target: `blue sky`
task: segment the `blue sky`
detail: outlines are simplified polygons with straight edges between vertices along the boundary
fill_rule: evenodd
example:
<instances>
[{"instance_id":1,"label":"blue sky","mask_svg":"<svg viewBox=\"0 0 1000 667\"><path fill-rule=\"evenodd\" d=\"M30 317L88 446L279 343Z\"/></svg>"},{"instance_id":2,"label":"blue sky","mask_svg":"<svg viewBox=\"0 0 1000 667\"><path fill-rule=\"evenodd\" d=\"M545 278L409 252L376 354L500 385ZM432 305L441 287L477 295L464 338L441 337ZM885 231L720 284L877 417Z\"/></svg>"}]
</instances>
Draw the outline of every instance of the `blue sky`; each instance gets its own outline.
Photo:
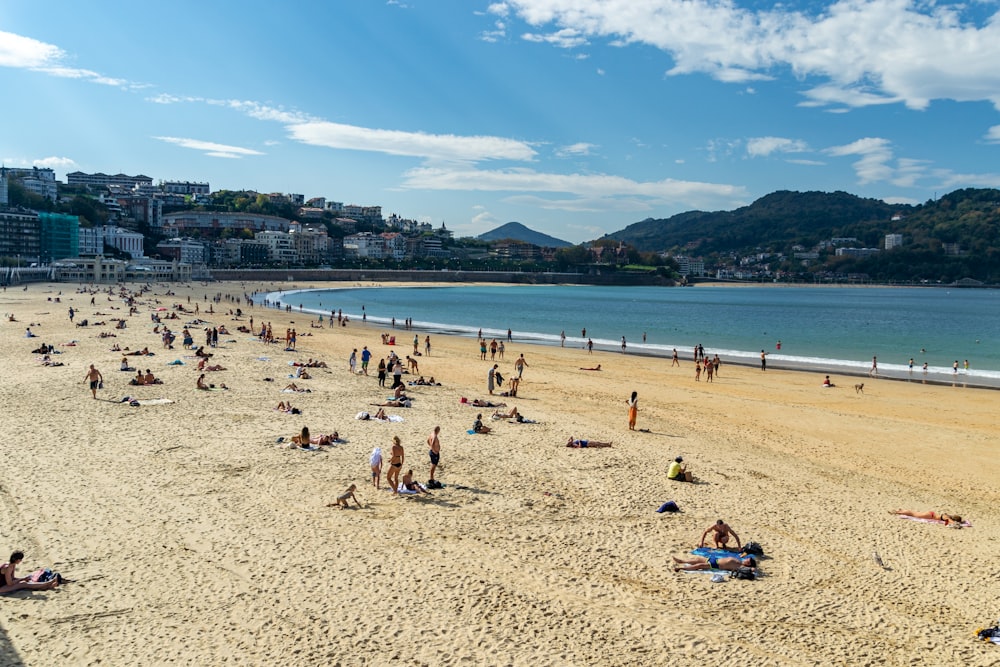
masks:
<instances>
[{"instance_id":1,"label":"blue sky","mask_svg":"<svg viewBox=\"0 0 1000 667\"><path fill-rule=\"evenodd\" d=\"M689 0L369 0L134 3L53 0L0 5L0 157L7 166L51 166L62 179L68 171L143 173L158 180L207 180L213 188L291 192L369 206L474 236L511 220L574 243L592 239L637 221L692 210L729 210L776 190L840 190L893 202L919 203L961 187L1000 187L1000 3L996 0L958 4L888 0L774 3Z\"/></svg>"}]
</instances>

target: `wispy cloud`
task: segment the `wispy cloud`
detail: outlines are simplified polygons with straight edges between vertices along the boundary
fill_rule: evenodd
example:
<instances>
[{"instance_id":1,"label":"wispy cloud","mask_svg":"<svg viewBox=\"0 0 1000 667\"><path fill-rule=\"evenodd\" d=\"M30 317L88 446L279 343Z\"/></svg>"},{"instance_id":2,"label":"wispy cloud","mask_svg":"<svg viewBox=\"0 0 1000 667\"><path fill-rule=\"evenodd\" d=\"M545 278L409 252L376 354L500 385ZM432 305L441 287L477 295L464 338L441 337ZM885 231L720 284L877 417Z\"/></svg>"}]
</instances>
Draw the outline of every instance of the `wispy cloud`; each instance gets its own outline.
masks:
<instances>
[{"instance_id":1,"label":"wispy cloud","mask_svg":"<svg viewBox=\"0 0 1000 667\"><path fill-rule=\"evenodd\" d=\"M787 4L758 10L715 0L663 0L658 2L553 0L509 0L491 6L490 12L527 23L526 38L564 48L572 47L584 40L603 39L616 47L639 43L659 48L673 60L669 75L705 73L721 81L740 82L770 78L772 71L789 68L802 80L819 81L817 86L803 91L807 104L861 106L902 102L914 109L923 109L933 100L988 101L1000 108L1000 15L988 16L977 3L945 5L917 0L840 0L813 12L788 9Z\"/></svg>"},{"instance_id":2,"label":"wispy cloud","mask_svg":"<svg viewBox=\"0 0 1000 667\"><path fill-rule=\"evenodd\" d=\"M182 147L202 152L207 156L233 159L237 159L249 156L263 155L264 153L251 149L195 139L161 136L155 136L152 138Z\"/></svg>"},{"instance_id":3,"label":"wispy cloud","mask_svg":"<svg viewBox=\"0 0 1000 667\"><path fill-rule=\"evenodd\" d=\"M31 70L62 78L68 78L84 80L97 84L120 87L142 88L145 84L132 83L124 79L109 77L87 69L68 67L64 63L68 56L60 47L27 37L8 32L0 31L0 66Z\"/></svg>"},{"instance_id":4,"label":"wispy cloud","mask_svg":"<svg viewBox=\"0 0 1000 667\"><path fill-rule=\"evenodd\" d=\"M990 127L984 139L989 143L1000 143L1000 125Z\"/></svg>"},{"instance_id":5,"label":"wispy cloud","mask_svg":"<svg viewBox=\"0 0 1000 667\"><path fill-rule=\"evenodd\" d=\"M862 138L851 143L826 149L827 153L835 157L850 156L860 156L853 166L860 183L865 184L878 181L890 181L894 173L893 169L889 163L893 158L893 151L889 140L882 138Z\"/></svg>"},{"instance_id":6,"label":"wispy cloud","mask_svg":"<svg viewBox=\"0 0 1000 667\"><path fill-rule=\"evenodd\" d=\"M765 157L775 153L798 153L807 151L808 147L806 143L800 140L778 137L770 136L766 137L749 138L746 143L747 154L751 157Z\"/></svg>"},{"instance_id":7,"label":"wispy cloud","mask_svg":"<svg viewBox=\"0 0 1000 667\"><path fill-rule=\"evenodd\" d=\"M491 170L484 170L471 167L435 167L416 167L404 173L404 187L411 189L468 191L498 191L571 194L576 198L537 200L547 208L559 208L567 210L618 210L624 201L634 210L654 205L689 206L736 204L745 203L749 196L743 187L730 185L668 179L651 182L641 182L614 175L596 174L562 174L541 172L526 168Z\"/></svg>"},{"instance_id":8,"label":"wispy cloud","mask_svg":"<svg viewBox=\"0 0 1000 667\"><path fill-rule=\"evenodd\" d=\"M574 157L590 155L593 148L595 148L595 145L583 142L579 142L574 144L568 145L557 149L555 154L559 157Z\"/></svg>"},{"instance_id":9,"label":"wispy cloud","mask_svg":"<svg viewBox=\"0 0 1000 667\"><path fill-rule=\"evenodd\" d=\"M525 142L499 137L446 135L368 128L325 121L309 121L290 124L286 128L292 138L303 143L338 149L372 151L395 155L409 156L432 160L460 161L505 160L530 161L536 156L535 150Z\"/></svg>"},{"instance_id":10,"label":"wispy cloud","mask_svg":"<svg viewBox=\"0 0 1000 667\"><path fill-rule=\"evenodd\" d=\"M54 170L62 170L76 167L77 165L73 159L66 157L59 157L53 156L34 160L32 165L42 168L50 168Z\"/></svg>"}]
</instances>

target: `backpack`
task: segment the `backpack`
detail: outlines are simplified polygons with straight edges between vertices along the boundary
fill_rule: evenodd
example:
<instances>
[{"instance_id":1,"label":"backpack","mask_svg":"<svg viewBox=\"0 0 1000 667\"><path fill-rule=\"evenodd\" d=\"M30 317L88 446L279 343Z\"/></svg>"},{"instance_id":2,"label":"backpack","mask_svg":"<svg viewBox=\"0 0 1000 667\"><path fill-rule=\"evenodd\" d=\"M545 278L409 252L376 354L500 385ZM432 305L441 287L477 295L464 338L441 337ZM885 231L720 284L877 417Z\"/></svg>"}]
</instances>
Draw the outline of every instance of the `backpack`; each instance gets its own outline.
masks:
<instances>
[{"instance_id":1,"label":"backpack","mask_svg":"<svg viewBox=\"0 0 1000 667\"><path fill-rule=\"evenodd\" d=\"M977 638L983 641L991 641L995 638L1000 638L1000 626L996 627L983 629L978 630L977 634Z\"/></svg>"},{"instance_id":2,"label":"backpack","mask_svg":"<svg viewBox=\"0 0 1000 667\"><path fill-rule=\"evenodd\" d=\"M748 542L742 547L741 552L742 553L750 555L759 556L764 555L764 551L762 547L759 543L752 541Z\"/></svg>"},{"instance_id":3,"label":"backpack","mask_svg":"<svg viewBox=\"0 0 1000 667\"><path fill-rule=\"evenodd\" d=\"M742 566L736 570L731 572L730 577L732 578L744 580L754 580L756 577L756 572L752 567Z\"/></svg>"}]
</instances>

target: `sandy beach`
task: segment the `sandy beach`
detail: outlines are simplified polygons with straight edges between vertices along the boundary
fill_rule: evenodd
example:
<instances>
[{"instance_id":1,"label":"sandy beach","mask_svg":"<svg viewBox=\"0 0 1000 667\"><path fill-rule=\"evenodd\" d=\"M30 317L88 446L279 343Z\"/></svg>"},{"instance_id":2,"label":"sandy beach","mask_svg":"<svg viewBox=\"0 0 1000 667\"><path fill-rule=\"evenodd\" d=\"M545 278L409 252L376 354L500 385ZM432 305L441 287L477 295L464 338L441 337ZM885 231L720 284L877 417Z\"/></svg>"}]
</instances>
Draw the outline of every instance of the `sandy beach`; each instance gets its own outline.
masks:
<instances>
[{"instance_id":1,"label":"sandy beach","mask_svg":"<svg viewBox=\"0 0 1000 667\"><path fill-rule=\"evenodd\" d=\"M995 665L1000 647L975 642L974 631L1000 617L996 556L1000 527L996 391L865 379L863 394L854 391L858 378L832 377L836 387L821 388L822 374L723 365L715 382L695 381L692 363L586 350L507 343L504 360L482 361L476 340L432 335L432 354L418 357L421 375L434 377L442 386L406 386L414 405L385 410L403 421L387 423L354 419L392 393L376 383L374 367L390 350L411 355L414 332L394 330L399 346L382 346L379 327L316 327L312 316L208 299L272 286L216 284L158 286L138 299L135 316L117 296L82 294L66 283L8 289L0 295L5 455L0 462L0 560L18 548L26 553L18 575L49 566L74 582L53 590L0 595L0 664L7 665L388 665L866 665ZM714 582L704 573L674 573L671 556L685 556L719 517L765 549L759 580ZM197 359L179 343L165 350L149 316L196 305L210 325L229 327L210 361L227 368L205 376L230 391L197 391ZM391 439L398 434L416 479L426 482L429 466L426 438L441 425L440 489L414 498L384 490ZM488 399L485 378L494 362L509 379L522 352L527 362L517 399L496 396L537 424L488 419L494 409L468 407L461 399ZM163 385L131 387L113 345L156 353L128 361L161 377ZM955 512L973 524L962 530L890 516L891 508ZM305 425L314 433L339 432L346 442L307 453L285 445ZM281 344L268 346L235 328L271 321ZM367 345L374 355L368 376L350 374L347 357ZM699 483L682 484L666 480L667 466L680 455ZM381 491L372 487L368 458L376 445L386 454ZM326 361L308 380L291 379L292 361ZM362 508L327 507L353 482ZM614 442L606 449L567 449L569 436ZM44 366L32 351L44 342L56 346L58 366ZM638 431L627 430L627 398L638 391ZM91 362L104 374L94 401L84 377ZM493 433L467 434L480 411ZM297 351L283 351L284 331L298 330ZM71 306L80 318L108 325L76 327L67 316ZM302 411L297 416L273 410L284 399ZM677 501L679 514L655 512L667 500ZM194 315L163 321L178 332ZM205 342L202 324L190 327L197 345ZM309 393L282 393L292 380ZM111 318L127 318L127 329L115 330Z\"/></svg>"}]
</instances>

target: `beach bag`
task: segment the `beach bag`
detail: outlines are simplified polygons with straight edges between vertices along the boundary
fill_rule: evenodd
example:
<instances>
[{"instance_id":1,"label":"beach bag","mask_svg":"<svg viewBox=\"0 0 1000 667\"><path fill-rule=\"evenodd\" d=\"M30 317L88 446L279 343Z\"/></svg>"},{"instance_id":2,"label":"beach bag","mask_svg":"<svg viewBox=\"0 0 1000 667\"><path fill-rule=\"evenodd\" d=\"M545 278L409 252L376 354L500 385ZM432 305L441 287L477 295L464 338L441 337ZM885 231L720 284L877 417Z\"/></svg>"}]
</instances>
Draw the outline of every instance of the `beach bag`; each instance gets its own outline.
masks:
<instances>
[{"instance_id":1,"label":"beach bag","mask_svg":"<svg viewBox=\"0 0 1000 667\"><path fill-rule=\"evenodd\" d=\"M61 579L57 573L55 573L50 569L42 568L32 573L29 578L31 582L42 583L47 582L58 577Z\"/></svg>"},{"instance_id":2,"label":"beach bag","mask_svg":"<svg viewBox=\"0 0 1000 667\"><path fill-rule=\"evenodd\" d=\"M743 566L731 572L730 577L732 578L744 580L753 580L757 577L754 568Z\"/></svg>"},{"instance_id":3,"label":"beach bag","mask_svg":"<svg viewBox=\"0 0 1000 667\"><path fill-rule=\"evenodd\" d=\"M755 556L760 556L764 555L764 551L762 547L759 543L752 541L748 542L742 547L741 552L742 553Z\"/></svg>"},{"instance_id":4,"label":"beach bag","mask_svg":"<svg viewBox=\"0 0 1000 667\"><path fill-rule=\"evenodd\" d=\"M977 631L977 638L982 641L997 643L1000 643L1000 642L996 641L1000 636L1000 626L997 627L981 629Z\"/></svg>"}]
</instances>

